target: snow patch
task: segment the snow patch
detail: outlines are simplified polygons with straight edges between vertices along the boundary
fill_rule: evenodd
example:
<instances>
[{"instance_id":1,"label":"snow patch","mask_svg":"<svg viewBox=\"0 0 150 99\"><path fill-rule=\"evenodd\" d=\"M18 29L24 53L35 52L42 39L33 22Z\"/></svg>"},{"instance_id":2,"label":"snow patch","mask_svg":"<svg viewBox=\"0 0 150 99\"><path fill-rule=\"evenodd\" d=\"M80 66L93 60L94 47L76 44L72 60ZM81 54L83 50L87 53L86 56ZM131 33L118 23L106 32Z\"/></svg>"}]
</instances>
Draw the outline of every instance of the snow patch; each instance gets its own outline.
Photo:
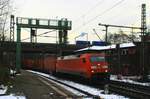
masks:
<instances>
[{"instance_id":1,"label":"snow patch","mask_svg":"<svg viewBox=\"0 0 150 99\"><path fill-rule=\"evenodd\" d=\"M84 85L80 84L70 81L65 80L61 80L57 78L50 75L38 72L29 70L27 71L34 73L47 77L55 79L67 84L69 84L69 85L74 87L79 88L82 90L87 91L85 92L90 92L91 94L100 96L101 98L108 99L130 99L123 96L111 94L103 94L101 93L105 91L103 90L99 90L101 89L94 88ZM81 95L81 93L77 93L79 92L75 93L77 95ZM74 90L71 91L69 87L69 89L70 91L74 93ZM86 99L91 99L89 98L83 98ZM66 86L63 87L66 88Z\"/></svg>"},{"instance_id":2,"label":"snow patch","mask_svg":"<svg viewBox=\"0 0 150 99\"><path fill-rule=\"evenodd\" d=\"M22 96L9 95L7 96L0 96L0 99L26 99L26 97Z\"/></svg>"},{"instance_id":3,"label":"snow patch","mask_svg":"<svg viewBox=\"0 0 150 99\"><path fill-rule=\"evenodd\" d=\"M133 43L122 43L121 45L120 43L120 48L130 47L134 47L136 45Z\"/></svg>"},{"instance_id":4,"label":"snow patch","mask_svg":"<svg viewBox=\"0 0 150 99\"><path fill-rule=\"evenodd\" d=\"M2 95L6 93L7 89L7 87L3 85L0 85L0 95Z\"/></svg>"},{"instance_id":5,"label":"snow patch","mask_svg":"<svg viewBox=\"0 0 150 99\"><path fill-rule=\"evenodd\" d=\"M17 72L16 71L11 69L10 70L10 74L13 75Z\"/></svg>"},{"instance_id":6,"label":"snow patch","mask_svg":"<svg viewBox=\"0 0 150 99\"><path fill-rule=\"evenodd\" d=\"M128 79L124 79L124 78L123 76L121 80L116 78L118 77L115 75L111 75L110 78L110 80L118 81L123 82L134 84L146 86L150 86L150 82L148 83L142 83L138 82Z\"/></svg>"},{"instance_id":7,"label":"snow patch","mask_svg":"<svg viewBox=\"0 0 150 99\"><path fill-rule=\"evenodd\" d=\"M26 97L24 96L17 96L12 94L10 95L5 95L8 88L7 86L1 85L0 86L0 99L26 99Z\"/></svg>"},{"instance_id":8,"label":"snow patch","mask_svg":"<svg viewBox=\"0 0 150 99\"><path fill-rule=\"evenodd\" d=\"M110 45L106 46L93 46L85 48L75 51L76 52L90 50L104 50L115 49L116 47L116 45ZM120 43L120 48L133 47L136 45L133 43L122 43L121 45Z\"/></svg>"}]
</instances>

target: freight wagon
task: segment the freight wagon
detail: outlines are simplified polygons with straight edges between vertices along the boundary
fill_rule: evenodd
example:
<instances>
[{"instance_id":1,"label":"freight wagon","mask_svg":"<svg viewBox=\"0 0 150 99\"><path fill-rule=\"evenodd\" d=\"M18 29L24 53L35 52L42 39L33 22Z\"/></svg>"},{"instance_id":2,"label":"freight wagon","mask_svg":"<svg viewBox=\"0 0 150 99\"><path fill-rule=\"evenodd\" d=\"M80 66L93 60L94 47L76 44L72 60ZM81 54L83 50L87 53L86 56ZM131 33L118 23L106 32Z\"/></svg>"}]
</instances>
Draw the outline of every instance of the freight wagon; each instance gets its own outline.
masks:
<instances>
[{"instance_id":1,"label":"freight wagon","mask_svg":"<svg viewBox=\"0 0 150 99\"><path fill-rule=\"evenodd\" d=\"M45 54L33 53L35 54L31 53L27 53L22 55L23 56L22 61L22 65L24 69L30 69L40 71L42 72L53 73L57 70L55 70L56 64L56 55L52 54Z\"/></svg>"}]
</instances>

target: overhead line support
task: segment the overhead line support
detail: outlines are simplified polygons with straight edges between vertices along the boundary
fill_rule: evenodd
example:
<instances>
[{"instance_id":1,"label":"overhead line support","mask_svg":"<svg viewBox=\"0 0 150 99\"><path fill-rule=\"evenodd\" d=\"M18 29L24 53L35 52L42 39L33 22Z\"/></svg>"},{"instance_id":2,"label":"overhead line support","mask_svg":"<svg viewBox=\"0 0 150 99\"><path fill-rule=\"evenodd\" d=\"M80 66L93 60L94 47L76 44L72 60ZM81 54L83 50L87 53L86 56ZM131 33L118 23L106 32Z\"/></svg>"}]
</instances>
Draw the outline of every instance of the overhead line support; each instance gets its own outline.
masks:
<instances>
[{"instance_id":1,"label":"overhead line support","mask_svg":"<svg viewBox=\"0 0 150 99\"><path fill-rule=\"evenodd\" d=\"M108 42L108 27L114 27L127 28L138 29L142 30L143 28L141 27L137 27L125 26L116 25L104 24L99 23L98 25L101 26L105 26L106 30L104 31L106 31L105 38L106 46ZM144 29L145 29L146 28L144 28Z\"/></svg>"}]
</instances>

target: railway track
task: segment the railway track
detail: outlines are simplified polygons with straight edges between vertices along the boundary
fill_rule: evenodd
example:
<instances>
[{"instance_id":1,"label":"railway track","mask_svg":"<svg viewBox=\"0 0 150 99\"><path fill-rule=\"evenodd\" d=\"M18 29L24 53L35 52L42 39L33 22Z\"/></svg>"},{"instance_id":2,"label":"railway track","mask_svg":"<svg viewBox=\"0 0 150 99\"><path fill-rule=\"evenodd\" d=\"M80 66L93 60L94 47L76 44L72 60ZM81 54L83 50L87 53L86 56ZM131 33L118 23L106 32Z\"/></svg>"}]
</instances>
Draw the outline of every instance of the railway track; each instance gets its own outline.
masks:
<instances>
[{"instance_id":1,"label":"railway track","mask_svg":"<svg viewBox=\"0 0 150 99\"><path fill-rule=\"evenodd\" d=\"M40 75L42 78L48 79L60 84L66 86L79 92L85 95L83 96L75 97L75 99L78 98L76 99L81 98L88 98L97 99L101 99L101 97L96 95L94 95L88 92L75 87L70 85L58 80L51 78ZM74 99L74 98L73 97L73 99Z\"/></svg>"},{"instance_id":2,"label":"railway track","mask_svg":"<svg viewBox=\"0 0 150 99\"><path fill-rule=\"evenodd\" d=\"M109 88L108 86L108 90L110 90L110 92L114 92L121 95L126 96L137 99L150 99L150 86L145 86L139 85L128 83L121 82L115 81L110 81L108 84ZM94 99L100 99L100 96L98 96L92 95L92 94L85 91L79 89L75 87L69 85L60 81L58 81L54 79L51 79L59 83L71 88L76 90L86 95L86 97L92 97ZM101 90L102 86L102 85L104 86L104 84L97 85L98 84L94 85L95 88L100 88ZM103 87L104 89L105 91L105 88ZM47 78L50 79L52 78Z\"/></svg>"},{"instance_id":3,"label":"railway track","mask_svg":"<svg viewBox=\"0 0 150 99\"><path fill-rule=\"evenodd\" d=\"M109 87L109 90L112 92L118 93L123 95L128 96L132 98L141 99L150 99L150 86L145 86L139 85L128 83L121 82L115 81L110 81L109 85L108 83Z\"/></svg>"},{"instance_id":4,"label":"railway track","mask_svg":"<svg viewBox=\"0 0 150 99\"><path fill-rule=\"evenodd\" d=\"M105 82L106 86L108 84L108 86L106 89L107 90L108 87L108 89L110 92L111 93L117 93L115 94L126 96L131 98L140 99L150 99L150 86L145 86L139 85L128 83L127 83L116 81L109 80L111 81L107 82L107 84ZM82 97L92 97L92 99L101 99L101 97L99 96L94 95L88 92L77 88L71 85L69 85L61 81L51 78L43 76L41 77L43 77L54 81L58 83L73 89L78 91L79 92L84 94L85 96ZM105 91L104 83L102 84L94 83L96 84L85 84L85 85L100 89L104 89Z\"/></svg>"}]
</instances>

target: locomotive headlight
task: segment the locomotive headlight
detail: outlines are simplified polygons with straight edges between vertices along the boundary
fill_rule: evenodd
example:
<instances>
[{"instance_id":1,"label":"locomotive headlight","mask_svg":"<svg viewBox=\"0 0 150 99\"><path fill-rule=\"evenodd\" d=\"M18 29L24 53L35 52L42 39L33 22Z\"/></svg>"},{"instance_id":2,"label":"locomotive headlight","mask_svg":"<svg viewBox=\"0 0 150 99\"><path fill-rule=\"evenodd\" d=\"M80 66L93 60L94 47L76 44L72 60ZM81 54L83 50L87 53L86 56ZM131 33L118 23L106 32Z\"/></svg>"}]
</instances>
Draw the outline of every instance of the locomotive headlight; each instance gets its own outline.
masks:
<instances>
[{"instance_id":1,"label":"locomotive headlight","mask_svg":"<svg viewBox=\"0 0 150 99\"><path fill-rule=\"evenodd\" d=\"M108 68L108 66L106 64L105 66L101 66L104 68Z\"/></svg>"},{"instance_id":2,"label":"locomotive headlight","mask_svg":"<svg viewBox=\"0 0 150 99\"><path fill-rule=\"evenodd\" d=\"M108 72L108 70L105 70L105 72Z\"/></svg>"},{"instance_id":3,"label":"locomotive headlight","mask_svg":"<svg viewBox=\"0 0 150 99\"><path fill-rule=\"evenodd\" d=\"M98 67L96 66L91 66L92 69L96 69Z\"/></svg>"}]
</instances>

